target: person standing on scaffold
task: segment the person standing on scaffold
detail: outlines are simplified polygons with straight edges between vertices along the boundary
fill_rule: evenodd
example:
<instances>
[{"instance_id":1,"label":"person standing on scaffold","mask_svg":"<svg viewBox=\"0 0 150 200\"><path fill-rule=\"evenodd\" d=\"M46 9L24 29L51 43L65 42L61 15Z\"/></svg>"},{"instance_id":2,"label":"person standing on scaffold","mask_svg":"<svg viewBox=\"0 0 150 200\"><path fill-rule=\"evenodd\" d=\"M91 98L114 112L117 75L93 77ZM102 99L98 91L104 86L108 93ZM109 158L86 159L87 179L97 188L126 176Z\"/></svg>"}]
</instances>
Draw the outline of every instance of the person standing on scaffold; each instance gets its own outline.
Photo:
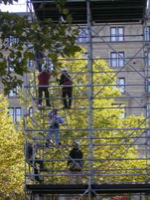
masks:
<instances>
[{"instance_id":1,"label":"person standing on scaffold","mask_svg":"<svg viewBox=\"0 0 150 200\"><path fill-rule=\"evenodd\" d=\"M49 70L47 69L45 69L39 73L38 78L38 108L41 108L42 106L43 91L45 94L46 106L49 107L51 106L50 103L49 90L48 89L49 81L51 74Z\"/></svg>"},{"instance_id":2,"label":"person standing on scaffold","mask_svg":"<svg viewBox=\"0 0 150 200\"><path fill-rule=\"evenodd\" d=\"M58 112L57 114L58 110L59 109L55 108L53 110L48 113L48 116L50 120L50 128L48 134L46 138L46 146L49 147L49 142L52 137L53 132L55 135L55 140L54 140L57 145L61 145L60 140L59 128L60 124L66 124L63 118L59 115L58 116Z\"/></svg>"},{"instance_id":3,"label":"person standing on scaffold","mask_svg":"<svg viewBox=\"0 0 150 200\"><path fill-rule=\"evenodd\" d=\"M62 89L62 98L64 106L63 108L66 109L70 109L72 104L72 82L71 77L68 73L66 69L64 69L63 68L62 73L60 77L59 84L63 86Z\"/></svg>"}]
</instances>

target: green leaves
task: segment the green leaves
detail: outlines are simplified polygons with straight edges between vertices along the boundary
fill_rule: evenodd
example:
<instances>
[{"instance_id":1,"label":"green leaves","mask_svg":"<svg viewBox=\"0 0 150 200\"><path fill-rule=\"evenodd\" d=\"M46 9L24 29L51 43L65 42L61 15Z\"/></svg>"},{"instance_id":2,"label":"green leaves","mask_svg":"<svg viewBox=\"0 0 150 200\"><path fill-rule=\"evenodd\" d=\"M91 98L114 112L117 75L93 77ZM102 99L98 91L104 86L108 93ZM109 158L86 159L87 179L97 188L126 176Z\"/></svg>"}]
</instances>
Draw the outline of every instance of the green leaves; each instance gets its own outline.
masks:
<instances>
[{"instance_id":1,"label":"green leaves","mask_svg":"<svg viewBox=\"0 0 150 200\"><path fill-rule=\"evenodd\" d=\"M7 102L5 97L1 95L0 96L0 125L1 123L0 130L0 164L1 162L0 171L0 196L1 200L6 200L7 196L8 198L10 195L12 200L23 200L24 192L23 188L24 184L24 163L23 142L24 140L23 133L21 133L21 127L16 130L12 121L12 117L8 114L8 102Z\"/></svg>"},{"instance_id":2,"label":"green leaves","mask_svg":"<svg viewBox=\"0 0 150 200\"><path fill-rule=\"evenodd\" d=\"M2 82L5 86L4 90L4 94L7 95L9 92L11 87L13 89L17 87L17 86L21 86L23 84L23 80L19 79L18 77L14 75L10 75L10 73L6 73L8 74L6 76L2 78ZM20 70L17 70L17 67L16 69L17 73L19 71L20 75L21 75L21 74Z\"/></svg>"},{"instance_id":3,"label":"green leaves","mask_svg":"<svg viewBox=\"0 0 150 200\"><path fill-rule=\"evenodd\" d=\"M69 13L69 10L63 7L66 1L61 0L57 2L59 11L62 13L67 23L62 23L56 24L51 21L53 20L47 19L40 24L35 22L28 21L27 17L23 17L15 14L9 13L0 13L0 18L1 24L0 29L2 42L0 48L1 49L0 56L0 62L1 64L0 73L2 77L4 86L5 88L5 92L9 91L12 87L11 81L9 85L9 82L11 73L15 73L22 76L24 73L28 72L27 65L27 60L35 60L35 52L40 51L44 52L46 56L51 59L54 65L61 67L59 60L59 56L64 57L72 56L78 51L80 51L80 47L76 47L76 38L78 31L72 28L70 24L71 22L71 17ZM10 65L14 72L7 73L7 72ZM19 79L15 77L15 84L20 83Z\"/></svg>"},{"instance_id":4,"label":"green leaves","mask_svg":"<svg viewBox=\"0 0 150 200\"><path fill-rule=\"evenodd\" d=\"M34 60L35 56L34 53L25 51L23 54L23 56L25 59Z\"/></svg>"},{"instance_id":5,"label":"green leaves","mask_svg":"<svg viewBox=\"0 0 150 200\"><path fill-rule=\"evenodd\" d=\"M62 11L63 14L66 15L70 12L69 11L67 8L64 8Z\"/></svg>"}]
</instances>

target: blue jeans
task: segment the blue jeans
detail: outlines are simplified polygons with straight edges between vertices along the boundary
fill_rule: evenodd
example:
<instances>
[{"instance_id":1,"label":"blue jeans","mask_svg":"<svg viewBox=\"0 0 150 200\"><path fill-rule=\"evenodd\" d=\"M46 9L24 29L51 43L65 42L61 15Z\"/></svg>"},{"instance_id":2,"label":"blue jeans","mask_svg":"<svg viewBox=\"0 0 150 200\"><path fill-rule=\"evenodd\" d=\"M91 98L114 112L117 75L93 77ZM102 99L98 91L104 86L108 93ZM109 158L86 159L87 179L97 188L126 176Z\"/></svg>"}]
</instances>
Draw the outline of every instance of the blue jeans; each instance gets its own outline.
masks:
<instances>
[{"instance_id":1,"label":"blue jeans","mask_svg":"<svg viewBox=\"0 0 150 200\"><path fill-rule=\"evenodd\" d=\"M57 145L60 141L59 128L55 128L50 126L50 128L46 139L48 142L51 138L53 133L55 134L55 139L54 140Z\"/></svg>"}]
</instances>

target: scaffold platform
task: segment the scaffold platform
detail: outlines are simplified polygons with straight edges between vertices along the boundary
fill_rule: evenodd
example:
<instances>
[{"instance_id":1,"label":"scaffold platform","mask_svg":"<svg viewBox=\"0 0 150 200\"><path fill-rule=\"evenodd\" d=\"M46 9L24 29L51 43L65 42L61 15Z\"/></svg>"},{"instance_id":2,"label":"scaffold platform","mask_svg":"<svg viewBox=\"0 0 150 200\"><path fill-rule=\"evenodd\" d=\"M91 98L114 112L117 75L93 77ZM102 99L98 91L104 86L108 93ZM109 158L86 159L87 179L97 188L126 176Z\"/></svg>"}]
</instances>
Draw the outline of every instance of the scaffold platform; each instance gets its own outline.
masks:
<instances>
[{"instance_id":1,"label":"scaffold platform","mask_svg":"<svg viewBox=\"0 0 150 200\"><path fill-rule=\"evenodd\" d=\"M48 194L80 194L84 193L89 190L89 185L87 184L71 185L73 184L49 184L45 185L41 184L42 185L26 185L26 190L33 193L43 194L41 193ZM150 193L150 184L93 184L91 185L91 189L90 191L94 190L97 194L118 193Z\"/></svg>"},{"instance_id":2,"label":"scaffold platform","mask_svg":"<svg viewBox=\"0 0 150 200\"><path fill-rule=\"evenodd\" d=\"M91 3L90 4L90 9L92 22L97 23L102 23L123 22L138 22L143 19L144 15L145 15L146 9L147 0L94 0L89 1L83 0L69 0L65 5L65 7L69 9L69 13L70 12L73 19L73 24L83 24L87 23L87 14L88 16L87 7L87 2ZM54 22L58 22L60 20L61 14L59 13L54 0L50 0L46 1L42 0L32 0L32 1L36 16L37 16L38 20L43 21L44 19L51 18Z\"/></svg>"}]
</instances>

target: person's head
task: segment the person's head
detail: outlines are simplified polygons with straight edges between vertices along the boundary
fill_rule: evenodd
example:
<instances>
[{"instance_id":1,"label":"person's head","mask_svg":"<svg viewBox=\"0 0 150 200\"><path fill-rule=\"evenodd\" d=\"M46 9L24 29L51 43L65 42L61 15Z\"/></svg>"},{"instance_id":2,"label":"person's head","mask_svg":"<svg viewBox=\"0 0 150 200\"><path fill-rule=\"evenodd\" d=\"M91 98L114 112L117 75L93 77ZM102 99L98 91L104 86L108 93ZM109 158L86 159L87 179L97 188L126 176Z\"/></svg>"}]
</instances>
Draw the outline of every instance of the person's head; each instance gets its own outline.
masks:
<instances>
[{"instance_id":1,"label":"person's head","mask_svg":"<svg viewBox=\"0 0 150 200\"><path fill-rule=\"evenodd\" d=\"M57 114L58 110L59 109L55 107L53 110L54 114Z\"/></svg>"},{"instance_id":2,"label":"person's head","mask_svg":"<svg viewBox=\"0 0 150 200\"><path fill-rule=\"evenodd\" d=\"M62 73L67 73L67 69L65 67L63 70L62 68Z\"/></svg>"},{"instance_id":3,"label":"person's head","mask_svg":"<svg viewBox=\"0 0 150 200\"><path fill-rule=\"evenodd\" d=\"M25 143L27 144L27 148L31 148L32 147L32 143L30 142Z\"/></svg>"},{"instance_id":4,"label":"person's head","mask_svg":"<svg viewBox=\"0 0 150 200\"><path fill-rule=\"evenodd\" d=\"M73 142L73 148L79 148L79 144L77 142Z\"/></svg>"}]
</instances>

